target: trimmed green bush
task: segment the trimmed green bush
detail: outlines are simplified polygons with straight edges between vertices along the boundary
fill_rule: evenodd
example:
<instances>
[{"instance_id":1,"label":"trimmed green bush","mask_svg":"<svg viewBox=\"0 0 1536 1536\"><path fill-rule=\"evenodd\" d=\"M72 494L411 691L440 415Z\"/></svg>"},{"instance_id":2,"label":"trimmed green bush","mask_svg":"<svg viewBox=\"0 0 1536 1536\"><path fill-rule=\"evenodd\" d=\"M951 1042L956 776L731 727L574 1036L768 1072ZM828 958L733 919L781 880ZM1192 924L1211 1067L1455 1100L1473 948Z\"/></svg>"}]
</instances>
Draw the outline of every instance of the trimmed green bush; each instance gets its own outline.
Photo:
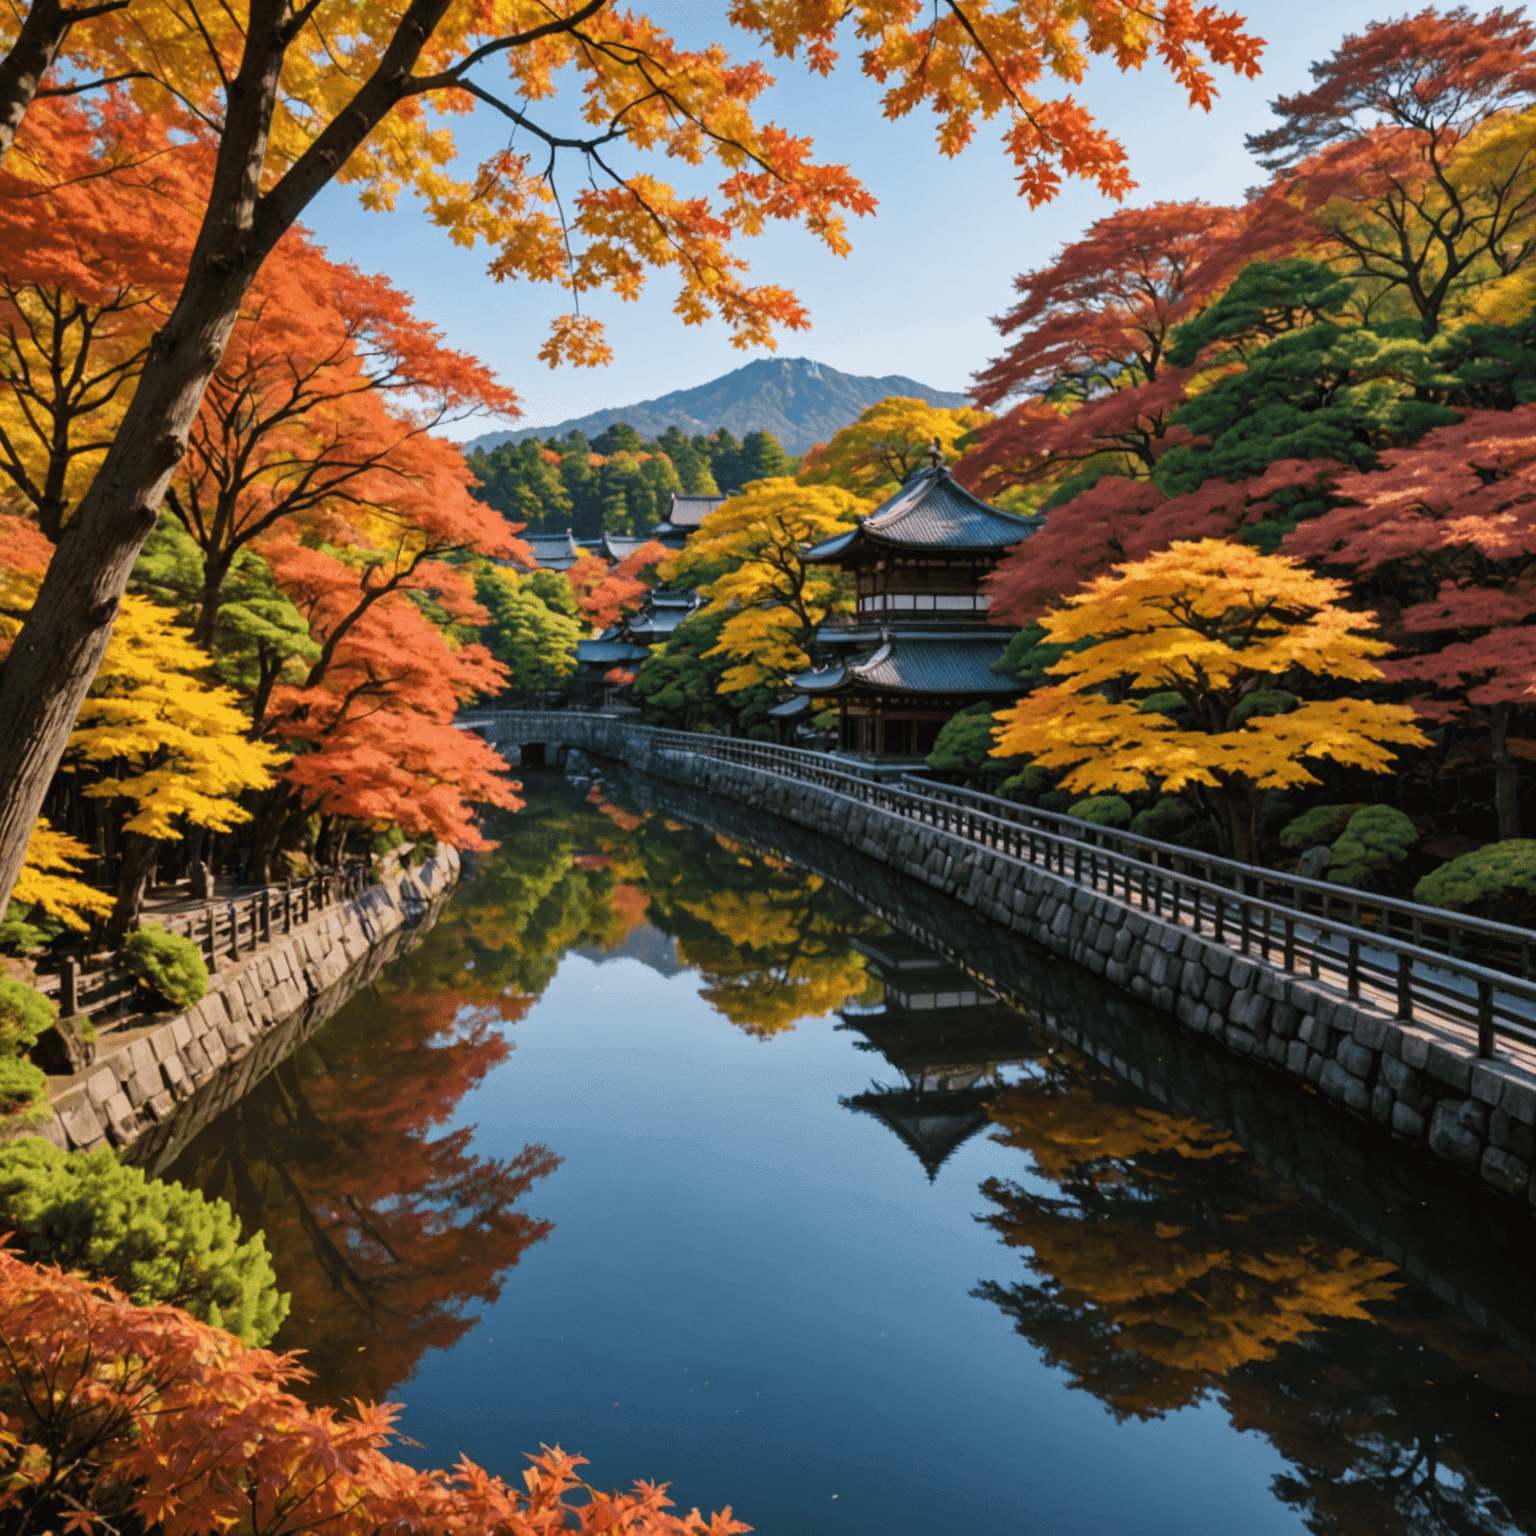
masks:
<instances>
[{"instance_id":1,"label":"trimmed green bush","mask_svg":"<svg viewBox=\"0 0 1536 1536\"><path fill-rule=\"evenodd\" d=\"M110 1149L66 1154L39 1137L30 1137L0 1146L0 1227L13 1230L12 1245L33 1263L51 1264L114 1284L138 1305L173 1304L255 1346L269 1343L289 1311L290 1297L279 1293L261 1233L240 1244L240 1223L226 1201L146 1177L143 1170L122 1165Z\"/></svg>"},{"instance_id":2,"label":"trimmed green bush","mask_svg":"<svg viewBox=\"0 0 1536 1536\"><path fill-rule=\"evenodd\" d=\"M1129 830L1136 835L1161 840L1171 840L1181 832L1193 816L1190 806L1181 798L1174 796L1163 796L1151 807L1136 814L1131 821Z\"/></svg>"},{"instance_id":3,"label":"trimmed green bush","mask_svg":"<svg viewBox=\"0 0 1536 1536\"><path fill-rule=\"evenodd\" d=\"M0 1128L10 1130L19 1125L28 1125L46 1117L50 1113L47 1097L47 1078L43 1071L28 1059L16 1056L0 1056Z\"/></svg>"},{"instance_id":4,"label":"trimmed green bush","mask_svg":"<svg viewBox=\"0 0 1536 1536\"><path fill-rule=\"evenodd\" d=\"M1099 795L1080 800L1069 807L1067 814L1071 817L1094 825L1116 828L1128 826L1132 818L1132 810L1128 801L1121 796L1111 795Z\"/></svg>"},{"instance_id":5,"label":"trimmed green bush","mask_svg":"<svg viewBox=\"0 0 1536 1536\"><path fill-rule=\"evenodd\" d=\"M1175 691L1154 693L1139 702L1137 707L1139 713L1159 713L1171 716L1187 710L1188 706L1182 695Z\"/></svg>"},{"instance_id":6,"label":"trimmed green bush","mask_svg":"<svg viewBox=\"0 0 1536 1536\"><path fill-rule=\"evenodd\" d=\"M12 897L0 922L0 953L22 956L29 954L60 932L62 926L39 909L17 901Z\"/></svg>"},{"instance_id":7,"label":"trimmed green bush","mask_svg":"<svg viewBox=\"0 0 1536 1536\"><path fill-rule=\"evenodd\" d=\"M1030 762L1021 770L1005 779L999 786L997 793L1002 797L1021 803L1034 803L1048 793L1059 793L1052 790L1057 777L1050 771ZM1066 802L1070 804L1070 796L1066 796Z\"/></svg>"},{"instance_id":8,"label":"trimmed green bush","mask_svg":"<svg viewBox=\"0 0 1536 1536\"><path fill-rule=\"evenodd\" d=\"M1467 910L1493 897L1525 896L1536 895L1536 839L1508 839L1477 849L1443 865L1418 881L1413 892L1414 899L1425 904L1455 910Z\"/></svg>"},{"instance_id":9,"label":"trimmed green bush","mask_svg":"<svg viewBox=\"0 0 1536 1536\"><path fill-rule=\"evenodd\" d=\"M1280 833L1279 840L1283 848L1298 852L1317 846L1331 845L1340 837L1355 814L1367 808L1363 803L1316 807L1287 824Z\"/></svg>"},{"instance_id":10,"label":"trimmed green bush","mask_svg":"<svg viewBox=\"0 0 1536 1536\"><path fill-rule=\"evenodd\" d=\"M994 743L992 706L984 701L966 708L946 722L940 731L933 750L925 760L929 768L939 772L962 773L970 777L978 775L989 760Z\"/></svg>"},{"instance_id":11,"label":"trimmed green bush","mask_svg":"<svg viewBox=\"0 0 1536 1536\"><path fill-rule=\"evenodd\" d=\"M37 1042L38 1037L57 1020L57 1006L33 988L15 980L5 978L0 980L0 1055L12 1056L26 1052Z\"/></svg>"},{"instance_id":12,"label":"trimmed green bush","mask_svg":"<svg viewBox=\"0 0 1536 1536\"><path fill-rule=\"evenodd\" d=\"M158 927L149 927L131 934L124 945L123 957L129 971L156 991L173 1007L184 1010L195 1006L208 992L208 973L199 947L189 939Z\"/></svg>"},{"instance_id":13,"label":"trimmed green bush","mask_svg":"<svg viewBox=\"0 0 1536 1536\"><path fill-rule=\"evenodd\" d=\"M1332 863L1326 876L1331 883L1367 887L1405 860L1418 840L1419 834L1411 819L1395 808L1378 805L1358 810L1350 819L1344 831L1332 846Z\"/></svg>"}]
</instances>

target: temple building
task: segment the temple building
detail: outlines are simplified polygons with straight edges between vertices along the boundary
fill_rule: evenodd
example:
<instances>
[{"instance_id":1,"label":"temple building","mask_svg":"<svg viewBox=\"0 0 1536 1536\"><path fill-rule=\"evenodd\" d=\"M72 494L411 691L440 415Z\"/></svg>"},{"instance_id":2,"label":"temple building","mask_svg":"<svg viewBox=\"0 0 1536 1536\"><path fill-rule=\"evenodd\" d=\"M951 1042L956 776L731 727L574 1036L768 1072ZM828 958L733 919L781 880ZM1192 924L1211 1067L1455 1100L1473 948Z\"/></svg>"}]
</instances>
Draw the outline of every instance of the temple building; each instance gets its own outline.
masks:
<instances>
[{"instance_id":1,"label":"temple building","mask_svg":"<svg viewBox=\"0 0 1536 1536\"><path fill-rule=\"evenodd\" d=\"M674 492L671 496L671 504L668 518L655 526L647 536L665 544L670 548L682 548L688 536L699 528L707 515L717 509L726 498L722 495L714 495Z\"/></svg>"},{"instance_id":2,"label":"temple building","mask_svg":"<svg viewBox=\"0 0 1536 1536\"><path fill-rule=\"evenodd\" d=\"M898 931L877 940L853 940L884 987L883 1002L844 1005L838 1028L862 1033L861 1048L879 1052L905 1079L904 1086L880 1085L840 1101L843 1107L873 1116L895 1133L923 1165L931 1182L952 1152L991 1123L987 1105L1006 1081L1002 1068L1034 1059L1040 1046L1026 1021L948 961Z\"/></svg>"},{"instance_id":3,"label":"temple building","mask_svg":"<svg viewBox=\"0 0 1536 1536\"><path fill-rule=\"evenodd\" d=\"M537 568L558 571L565 571L575 564L584 552L569 529L558 533L525 534L521 536L531 551Z\"/></svg>"},{"instance_id":4,"label":"temple building","mask_svg":"<svg viewBox=\"0 0 1536 1536\"><path fill-rule=\"evenodd\" d=\"M849 573L856 591L856 613L826 622L819 642L836 653L834 664L792 679L792 686L819 710L835 708L839 715L839 750L871 759L921 759L931 752L943 724L964 707L985 700L1002 704L1019 692L1018 684L992 670L1015 632L988 624L989 595L981 585L1007 551L1034 532L1036 521L985 504L959 485L940 462L913 474L896 494L851 530L809 548L800 556L805 563L839 567Z\"/></svg>"}]
</instances>

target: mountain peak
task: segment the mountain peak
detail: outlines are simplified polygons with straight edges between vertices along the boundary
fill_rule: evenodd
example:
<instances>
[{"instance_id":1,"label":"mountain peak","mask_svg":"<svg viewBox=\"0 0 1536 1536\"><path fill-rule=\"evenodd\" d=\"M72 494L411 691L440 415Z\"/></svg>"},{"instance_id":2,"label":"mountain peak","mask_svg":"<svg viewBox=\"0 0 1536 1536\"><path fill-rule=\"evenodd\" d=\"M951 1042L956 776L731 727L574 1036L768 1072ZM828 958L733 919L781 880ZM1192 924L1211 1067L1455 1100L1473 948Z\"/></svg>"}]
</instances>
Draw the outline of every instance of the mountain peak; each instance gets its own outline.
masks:
<instances>
[{"instance_id":1,"label":"mountain peak","mask_svg":"<svg viewBox=\"0 0 1536 1536\"><path fill-rule=\"evenodd\" d=\"M546 440L579 430L592 438L617 422L626 422L650 440L674 424L688 436L709 435L723 427L739 439L753 431L768 431L795 457L854 422L862 412L886 396L898 395L923 399L936 406L955 409L970 403L963 393L936 390L904 376L851 376L813 359L801 358L759 358L703 385L626 406L613 407L551 425L488 433L466 446L485 449L537 436Z\"/></svg>"}]
</instances>

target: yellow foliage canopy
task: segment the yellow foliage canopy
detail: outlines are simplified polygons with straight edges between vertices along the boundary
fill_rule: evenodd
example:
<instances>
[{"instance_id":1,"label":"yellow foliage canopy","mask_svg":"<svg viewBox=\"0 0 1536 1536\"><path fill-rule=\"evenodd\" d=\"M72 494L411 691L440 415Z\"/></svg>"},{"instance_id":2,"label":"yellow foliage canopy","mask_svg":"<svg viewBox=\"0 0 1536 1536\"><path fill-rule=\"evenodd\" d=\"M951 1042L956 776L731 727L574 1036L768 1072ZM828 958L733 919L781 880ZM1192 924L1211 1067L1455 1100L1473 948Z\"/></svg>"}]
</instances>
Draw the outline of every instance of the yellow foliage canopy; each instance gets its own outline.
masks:
<instances>
[{"instance_id":1,"label":"yellow foliage canopy","mask_svg":"<svg viewBox=\"0 0 1536 1536\"><path fill-rule=\"evenodd\" d=\"M177 835L179 820L223 832L250 818L236 798L244 791L267 789L280 756L272 747L245 739L248 723L232 691L202 681L210 659L174 626L172 613L132 594L124 598L101 671L77 717L64 766L68 770L85 763L124 763L130 772L89 786L83 793L96 798L128 798L137 803L137 812L124 823L125 830L160 839Z\"/></svg>"},{"instance_id":2,"label":"yellow foliage canopy","mask_svg":"<svg viewBox=\"0 0 1536 1536\"><path fill-rule=\"evenodd\" d=\"M703 612L728 614L718 645L708 654L729 656L739 663L722 674L721 692L730 692L762 683L773 685L809 666L807 648L815 631L830 613L851 611L852 598L842 573L833 568L804 565L799 557L802 548L851 528L872 504L846 490L832 486L803 487L785 476L756 482L708 515L684 552L661 572L668 579L725 571L700 589L709 600Z\"/></svg>"},{"instance_id":3,"label":"yellow foliage canopy","mask_svg":"<svg viewBox=\"0 0 1536 1536\"><path fill-rule=\"evenodd\" d=\"M12 893L12 899L30 907L38 907L70 928L82 931L89 926L83 914L107 915L113 908L113 898L71 877L76 873L79 861L89 857L89 850L75 838L51 830L48 821L40 819L35 825L28 847L24 864Z\"/></svg>"},{"instance_id":4,"label":"yellow foliage canopy","mask_svg":"<svg viewBox=\"0 0 1536 1536\"><path fill-rule=\"evenodd\" d=\"M937 438L946 463L953 463L961 454L956 445L963 436L994 419L989 412L964 407L954 410L936 407L920 399L892 396L867 409L854 424L837 432L828 444L816 446L806 454L797 478L802 485L834 485L878 501L895 492L908 477L926 464L930 447Z\"/></svg>"},{"instance_id":5,"label":"yellow foliage canopy","mask_svg":"<svg viewBox=\"0 0 1536 1536\"><path fill-rule=\"evenodd\" d=\"M1084 793L1127 793L1157 786L1166 792L1201 791L1223 812L1236 856L1250 854L1257 830L1254 792L1318 782L1304 760L1322 758L1376 772L1386 771L1395 756L1387 747L1428 745L1411 708L1351 698L1301 703L1280 687L1299 678L1335 678L1369 683L1382 675L1371 659L1390 649L1367 635L1375 617L1339 607L1345 584L1313 576L1289 557L1262 554L1251 546L1207 540L1180 543L1100 578L1040 621L1052 645L1098 639L1048 669L1064 681L1035 691L1000 714L995 756L1027 754L1044 767L1070 769L1063 786ZM1146 711L1129 695L1177 695L1177 706Z\"/></svg>"}]
</instances>

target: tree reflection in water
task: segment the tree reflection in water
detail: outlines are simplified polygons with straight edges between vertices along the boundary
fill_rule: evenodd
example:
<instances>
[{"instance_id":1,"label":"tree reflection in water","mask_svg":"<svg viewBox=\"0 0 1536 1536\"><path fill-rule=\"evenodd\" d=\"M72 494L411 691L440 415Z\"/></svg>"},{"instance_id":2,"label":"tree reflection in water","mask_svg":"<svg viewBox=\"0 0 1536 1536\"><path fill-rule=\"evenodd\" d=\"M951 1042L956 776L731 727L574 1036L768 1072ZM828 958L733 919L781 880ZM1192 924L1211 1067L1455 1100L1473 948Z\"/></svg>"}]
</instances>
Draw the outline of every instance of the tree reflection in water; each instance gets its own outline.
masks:
<instances>
[{"instance_id":1,"label":"tree reflection in water","mask_svg":"<svg viewBox=\"0 0 1536 1536\"><path fill-rule=\"evenodd\" d=\"M1518 1529L1507 1510L1536 1508L1536 1462L1525 1452L1531 1371L1385 1262L1357 1250L1318 1207L1257 1164L1229 1133L1154 1103L1068 1049L821 877L712 832L534 780L527 810L501 826L502 847L481 861L433 929L264 1083L195 1140L168 1174L230 1199L248 1228L262 1228L294 1310L277 1346L307 1349L316 1400L381 1399L410 1376L425 1351L455 1343L548 1223L518 1207L558 1159L536 1145L506 1163L474 1155L470 1129L444 1131L464 1096L510 1049L507 1033L551 982L563 954L636 954L662 969L696 967L703 994L727 1020L765 1039L834 1009L903 1079L842 1101L890 1126L933 1176L961 1144L991 1126L1002 1158L1023 1156L1028 1168L984 1182L985 1220L1025 1260L1027 1279L984 1282L975 1293L1005 1310L1034 1348L1120 1419L1151 1419L1206 1400L1220 1405L1238 1429L1265 1435L1287 1462L1276 1491L1316 1533L1484 1536Z\"/></svg>"},{"instance_id":2,"label":"tree reflection in water","mask_svg":"<svg viewBox=\"0 0 1536 1536\"><path fill-rule=\"evenodd\" d=\"M1518 1530L1508 1508L1530 1507L1531 1475L1520 1429L1533 1383L1525 1361L1483 1338L1426 1293L1406 1289L1394 1268L1332 1236L1318 1208L1256 1163L1232 1137L1202 1122L1151 1106L1068 1050L1053 1050L991 1104L996 1141L1029 1157L1029 1184L993 1177L981 1186L994 1209L981 1217L1009 1246L1024 1251L1031 1280L983 1283L974 1294L998 1304L1043 1356L1120 1418L1150 1419L1209 1398L1221 1404L1237 1428L1264 1434L1288 1461L1275 1490L1317 1533L1491 1533Z\"/></svg>"},{"instance_id":3,"label":"tree reflection in water","mask_svg":"<svg viewBox=\"0 0 1536 1536\"><path fill-rule=\"evenodd\" d=\"M247 1231L264 1230L280 1285L294 1296L289 1320L272 1347L305 1350L315 1401L380 1400L411 1376L425 1351L452 1346L475 1323L471 1304L494 1302L507 1272L552 1226L519 1209L523 1196L559 1163L553 1152L533 1144L506 1162L473 1154L473 1126L443 1132L463 1098L512 1049L505 1033L544 991L568 950L613 954L649 920L704 977L704 995L730 1020L765 1037L832 1008L866 984L853 936L883 927L828 883L707 833L547 785L535 788L526 812L501 824L502 846L479 862L435 927L260 1085L195 1138L164 1175L231 1201Z\"/></svg>"}]
</instances>

